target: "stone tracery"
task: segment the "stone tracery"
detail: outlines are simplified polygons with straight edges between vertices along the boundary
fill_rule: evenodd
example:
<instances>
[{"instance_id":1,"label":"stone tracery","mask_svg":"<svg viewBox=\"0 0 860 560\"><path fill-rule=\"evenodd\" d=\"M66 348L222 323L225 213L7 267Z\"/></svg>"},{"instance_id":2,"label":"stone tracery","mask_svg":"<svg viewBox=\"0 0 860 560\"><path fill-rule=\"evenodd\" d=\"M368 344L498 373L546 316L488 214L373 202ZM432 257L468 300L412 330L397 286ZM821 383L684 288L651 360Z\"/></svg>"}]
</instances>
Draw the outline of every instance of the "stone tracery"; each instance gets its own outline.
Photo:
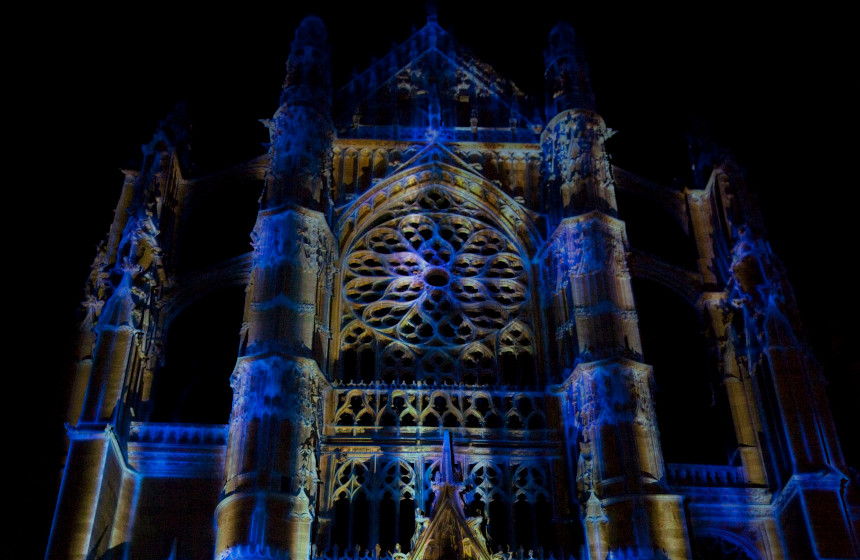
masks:
<instances>
[{"instance_id":1,"label":"stone tracery","mask_svg":"<svg viewBox=\"0 0 860 560\"><path fill-rule=\"evenodd\" d=\"M410 204L395 209L386 221L375 225L357 241L345 259L343 295L349 310L342 337L343 348L360 351L359 346L367 343L371 332L378 345L383 348L379 376L383 380L411 380L413 376L432 382L490 382L493 356L501 351L494 338L501 331L510 332L514 323L518 334L529 330L518 319L528 296L526 267L516 244L496 226L480 220L442 187L429 187ZM523 337L515 335L516 341L502 341L498 344L512 343L518 355ZM526 342L530 355L532 339Z\"/></svg>"}]
</instances>

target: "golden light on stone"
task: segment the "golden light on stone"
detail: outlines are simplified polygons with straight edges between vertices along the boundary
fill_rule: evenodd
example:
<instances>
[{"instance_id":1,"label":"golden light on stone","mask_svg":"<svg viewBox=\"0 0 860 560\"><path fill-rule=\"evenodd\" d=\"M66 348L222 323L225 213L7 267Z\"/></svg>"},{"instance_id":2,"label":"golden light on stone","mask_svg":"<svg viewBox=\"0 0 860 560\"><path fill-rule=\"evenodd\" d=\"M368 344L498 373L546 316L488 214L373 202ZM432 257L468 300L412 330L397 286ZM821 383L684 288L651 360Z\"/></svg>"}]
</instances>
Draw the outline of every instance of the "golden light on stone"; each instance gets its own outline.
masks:
<instances>
[{"instance_id":1,"label":"golden light on stone","mask_svg":"<svg viewBox=\"0 0 860 560\"><path fill-rule=\"evenodd\" d=\"M460 47L431 14L425 26L333 95L325 25L313 16L301 24L292 43L280 106L267 125L269 152L223 172L194 178L181 163L188 138L164 129L144 149L144 169L127 175L111 228L89 275L69 424L69 449L47 559L336 560L693 559L781 560L858 557L859 504L840 454L820 373L803 337L791 288L770 246L739 167L730 159L709 159L710 180L682 190L669 189L612 165L605 144L612 133L597 113L583 52L570 25L555 26L546 55L547 119L520 89ZM233 331L239 333L222 423L183 417L196 397L207 414L217 407L203 387L229 383L196 364L219 349L211 343L180 367L171 352L190 341L176 334L199 301L234 287L246 299ZM253 190L252 247L232 252L209 239L222 224L206 227L207 196L226 196L230 204ZM694 255L680 263L639 249L626 219L665 216ZM684 417L720 460L681 459L700 451L695 437L678 442L679 425L665 414L696 401L703 385L710 401ZM649 361L648 335L659 343L672 343L683 374ZM648 296L635 285L640 281L657 288L661 330L645 330ZM706 438L710 410L722 406L724 442ZM204 320L195 335L215 328Z\"/></svg>"}]
</instances>

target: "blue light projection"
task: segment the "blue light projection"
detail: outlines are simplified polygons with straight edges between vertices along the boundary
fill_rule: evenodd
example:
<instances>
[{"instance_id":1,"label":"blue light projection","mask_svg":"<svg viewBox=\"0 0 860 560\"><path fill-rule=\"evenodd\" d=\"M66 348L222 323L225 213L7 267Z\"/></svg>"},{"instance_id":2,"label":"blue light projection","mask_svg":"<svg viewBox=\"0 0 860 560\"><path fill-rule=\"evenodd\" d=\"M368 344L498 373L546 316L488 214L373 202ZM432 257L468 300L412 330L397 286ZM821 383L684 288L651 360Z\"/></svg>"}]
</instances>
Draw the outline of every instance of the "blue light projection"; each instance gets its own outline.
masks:
<instances>
[{"instance_id":1,"label":"blue light projection","mask_svg":"<svg viewBox=\"0 0 860 560\"><path fill-rule=\"evenodd\" d=\"M754 452L780 454L753 485L747 465L664 464L654 405L654 377L643 357L630 279L634 272L605 143L612 133L596 113L586 62L570 25L555 26L546 58L550 119L525 118L526 95L455 44L433 15L425 27L332 97L325 25L315 16L303 21L292 44L280 106L268 125L271 142L264 189L247 267L247 301L241 348L230 380L233 396L229 426L141 423L166 329L161 312L179 282L170 262L162 262L161 212L171 200L193 201L183 182L166 183L180 156L162 132L144 149L145 167L139 178L127 178L125 200L92 274L91 312L105 304L93 330L99 335L81 423L69 429L71 464L87 464L92 478L83 492L64 482L61 495L88 519L61 527L71 539L83 534L76 556L110 553L87 548L93 535L107 534L131 548L162 527L150 504L142 503L142 482L211 491L215 520L211 543L216 560L311 558L321 560L420 559L424 551L489 560L637 560L798 558L804 546L822 558L831 533L857 549L850 527L858 511L849 501L818 372L804 348L790 288L759 227L742 184L722 168L697 196L673 192L665 196L684 209L700 252L694 287L725 384L737 381L733 411ZM397 540L416 527L408 555ZM184 555L173 538L172 556Z\"/></svg>"},{"instance_id":2,"label":"blue light projection","mask_svg":"<svg viewBox=\"0 0 860 560\"><path fill-rule=\"evenodd\" d=\"M440 374L454 381L457 367L480 366L486 356L493 356L490 342L496 335L509 340L511 352L524 343L519 333L529 330L516 321L528 299L527 272L519 249L501 230L483 221L476 220L458 208L459 204L447 188L435 187L423 191L410 206L398 212L392 219L376 225L359 237L345 260L344 296L353 314L344 327L348 339L360 345L366 333L378 333L380 340L392 340L382 351L383 365L390 358L408 367L394 369L392 378L384 377L387 381L409 378L408 371L413 368L423 373L422 380L441 380Z\"/></svg>"}]
</instances>

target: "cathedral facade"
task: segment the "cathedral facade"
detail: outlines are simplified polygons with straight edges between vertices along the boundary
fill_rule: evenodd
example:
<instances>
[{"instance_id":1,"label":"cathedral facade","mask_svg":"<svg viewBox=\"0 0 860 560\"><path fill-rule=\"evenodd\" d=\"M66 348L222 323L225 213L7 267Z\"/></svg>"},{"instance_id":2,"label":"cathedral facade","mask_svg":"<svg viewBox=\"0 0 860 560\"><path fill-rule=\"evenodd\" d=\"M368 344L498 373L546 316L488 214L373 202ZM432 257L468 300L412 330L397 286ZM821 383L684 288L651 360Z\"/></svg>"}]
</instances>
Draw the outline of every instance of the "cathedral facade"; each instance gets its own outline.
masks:
<instances>
[{"instance_id":1,"label":"cathedral facade","mask_svg":"<svg viewBox=\"0 0 860 560\"><path fill-rule=\"evenodd\" d=\"M267 154L214 174L194 178L188 171L185 133L179 123L168 120L145 148L142 168L127 172L112 226L93 263L87 286L68 421L69 444L47 559L392 559L507 558L779 560L860 556L860 504L841 455L820 372L803 338L791 289L737 165L703 144L696 147L697 185L671 189L612 165L605 144L613 134L596 111L587 65L572 29L561 23L550 34L545 66L546 102L543 108L461 46L431 16L425 26L334 94L324 23L309 17L295 30L279 109L266 123L270 138ZM224 290L240 290L244 303L234 366L228 379L195 374L195 361L172 362L184 317ZM669 222L682 250L665 256L639 250L626 225L643 207ZM253 205L250 253L245 238L228 238L206 221L217 208L237 209ZM692 357L674 372L647 361L649 339L659 345L685 321L692 326L676 354ZM672 298L685 313L646 333L640 316L646 299ZM205 320L194 327L200 355L219 352ZM704 386L710 406L703 414L693 394ZM224 402L225 418L211 412Z\"/></svg>"}]
</instances>

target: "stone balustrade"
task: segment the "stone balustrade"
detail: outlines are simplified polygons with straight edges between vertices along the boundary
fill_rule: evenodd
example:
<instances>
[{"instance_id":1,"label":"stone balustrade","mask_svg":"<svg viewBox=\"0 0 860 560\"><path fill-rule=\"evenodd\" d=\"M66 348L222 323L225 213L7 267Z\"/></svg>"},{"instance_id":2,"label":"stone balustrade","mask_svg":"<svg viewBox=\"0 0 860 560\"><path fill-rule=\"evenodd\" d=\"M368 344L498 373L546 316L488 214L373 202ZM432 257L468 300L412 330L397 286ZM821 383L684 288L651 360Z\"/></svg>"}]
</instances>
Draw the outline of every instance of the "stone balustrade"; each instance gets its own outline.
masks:
<instances>
[{"instance_id":1,"label":"stone balustrade","mask_svg":"<svg viewBox=\"0 0 860 560\"><path fill-rule=\"evenodd\" d=\"M188 445L225 445L227 438L227 425L205 425L137 422L132 422L130 427L128 441L136 443L154 443Z\"/></svg>"},{"instance_id":2,"label":"stone balustrade","mask_svg":"<svg viewBox=\"0 0 860 560\"><path fill-rule=\"evenodd\" d=\"M666 468L670 484L681 486L745 486L746 482L742 466L732 466L710 465L667 463Z\"/></svg>"}]
</instances>

